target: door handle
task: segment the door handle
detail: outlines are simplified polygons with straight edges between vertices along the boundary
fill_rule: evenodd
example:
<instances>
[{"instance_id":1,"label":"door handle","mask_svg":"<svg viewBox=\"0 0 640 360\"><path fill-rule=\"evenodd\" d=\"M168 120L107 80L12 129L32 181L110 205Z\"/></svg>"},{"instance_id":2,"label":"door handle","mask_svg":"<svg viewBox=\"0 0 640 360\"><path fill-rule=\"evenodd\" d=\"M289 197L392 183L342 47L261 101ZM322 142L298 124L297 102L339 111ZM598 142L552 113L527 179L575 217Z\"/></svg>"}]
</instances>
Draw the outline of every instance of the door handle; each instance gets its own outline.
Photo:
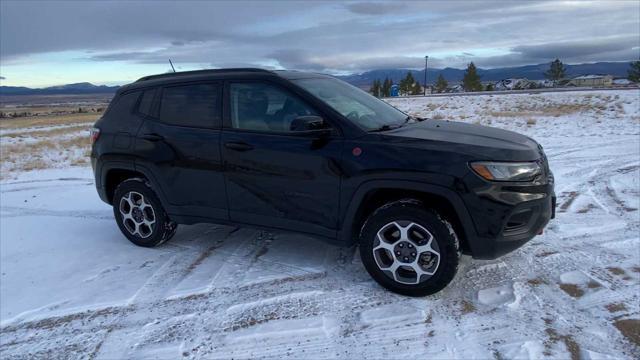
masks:
<instances>
[{"instance_id":1,"label":"door handle","mask_svg":"<svg viewBox=\"0 0 640 360\"><path fill-rule=\"evenodd\" d=\"M142 139L154 142L160 141L164 140L164 137L160 135L152 133L148 133L150 134L144 134L139 137L142 138Z\"/></svg>"},{"instance_id":2,"label":"door handle","mask_svg":"<svg viewBox=\"0 0 640 360\"><path fill-rule=\"evenodd\" d=\"M249 144L242 142L226 142L224 145L226 148L237 151L245 151L252 150L253 146Z\"/></svg>"}]
</instances>

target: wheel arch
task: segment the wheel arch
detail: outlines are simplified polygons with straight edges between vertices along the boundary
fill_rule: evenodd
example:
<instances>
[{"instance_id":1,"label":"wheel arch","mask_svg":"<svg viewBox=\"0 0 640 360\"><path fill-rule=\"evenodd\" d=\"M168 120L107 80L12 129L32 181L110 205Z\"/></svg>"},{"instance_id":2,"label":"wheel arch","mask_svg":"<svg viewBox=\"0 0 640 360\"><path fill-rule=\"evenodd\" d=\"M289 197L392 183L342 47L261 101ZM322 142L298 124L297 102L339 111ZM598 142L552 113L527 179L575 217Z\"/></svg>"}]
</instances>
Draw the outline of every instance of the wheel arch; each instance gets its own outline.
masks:
<instances>
[{"instance_id":1,"label":"wheel arch","mask_svg":"<svg viewBox=\"0 0 640 360\"><path fill-rule=\"evenodd\" d=\"M367 217L376 209L387 203L404 199L415 199L438 212L442 216L451 223L459 238L463 252L470 253L469 243L474 234L474 227L465 205L455 192L442 186L410 181L373 180L362 184L356 191L346 210L345 220L338 234L339 240L348 245L354 244L357 240L362 226Z\"/></svg>"},{"instance_id":2,"label":"wheel arch","mask_svg":"<svg viewBox=\"0 0 640 360\"><path fill-rule=\"evenodd\" d=\"M105 161L101 167L101 183L100 185L104 190L105 201L112 205L113 197L116 187L123 181L130 178L141 178L149 182L151 186L165 208L166 209L168 204L160 186L150 171L143 167L134 165L134 162L130 161Z\"/></svg>"}]
</instances>

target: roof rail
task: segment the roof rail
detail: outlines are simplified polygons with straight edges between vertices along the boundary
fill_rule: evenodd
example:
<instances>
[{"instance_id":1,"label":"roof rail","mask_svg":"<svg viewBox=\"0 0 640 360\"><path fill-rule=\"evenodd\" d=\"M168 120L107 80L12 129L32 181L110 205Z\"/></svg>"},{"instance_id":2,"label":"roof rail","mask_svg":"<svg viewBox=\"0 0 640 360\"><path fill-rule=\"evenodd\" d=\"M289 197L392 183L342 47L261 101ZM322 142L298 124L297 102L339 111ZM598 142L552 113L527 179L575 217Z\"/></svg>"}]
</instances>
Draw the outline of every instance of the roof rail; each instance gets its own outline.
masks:
<instances>
[{"instance_id":1,"label":"roof rail","mask_svg":"<svg viewBox=\"0 0 640 360\"><path fill-rule=\"evenodd\" d=\"M268 70L257 68L226 68L224 69L212 69L196 70L179 72L175 72L167 73L145 76L135 81L138 82L162 78L168 78L175 77L192 75L205 74L212 73L210 74L229 72L257 72L274 73Z\"/></svg>"}]
</instances>

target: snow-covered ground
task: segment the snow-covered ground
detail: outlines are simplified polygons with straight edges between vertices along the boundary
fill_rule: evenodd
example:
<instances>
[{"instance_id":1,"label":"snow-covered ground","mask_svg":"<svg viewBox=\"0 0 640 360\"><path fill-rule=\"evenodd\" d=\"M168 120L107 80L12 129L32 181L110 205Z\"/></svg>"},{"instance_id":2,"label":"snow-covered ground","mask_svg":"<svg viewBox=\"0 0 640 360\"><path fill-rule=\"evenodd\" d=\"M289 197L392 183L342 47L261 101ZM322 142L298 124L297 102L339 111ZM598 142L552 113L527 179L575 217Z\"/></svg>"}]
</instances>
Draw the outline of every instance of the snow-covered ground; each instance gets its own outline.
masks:
<instances>
[{"instance_id":1,"label":"snow-covered ground","mask_svg":"<svg viewBox=\"0 0 640 360\"><path fill-rule=\"evenodd\" d=\"M402 109L421 116L479 123L524 132L544 145L557 180L558 214L545 231L521 249L494 261L475 261L466 257L453 283L439 294L423 298L408 298L385 291L370 279L359 260L357 249L334 247L301 235L213 225L182 226L172 241L156 249L139 248L129 243L118 231L110 208L97 198L90 168L70 167L11 174L0 183L0 357L5 358L218 358L270 357L275 358L566 358L601 359L638 358L640 350L640 91L621 91L395 99L388 101Z\"/></svg>"}]
</instances>

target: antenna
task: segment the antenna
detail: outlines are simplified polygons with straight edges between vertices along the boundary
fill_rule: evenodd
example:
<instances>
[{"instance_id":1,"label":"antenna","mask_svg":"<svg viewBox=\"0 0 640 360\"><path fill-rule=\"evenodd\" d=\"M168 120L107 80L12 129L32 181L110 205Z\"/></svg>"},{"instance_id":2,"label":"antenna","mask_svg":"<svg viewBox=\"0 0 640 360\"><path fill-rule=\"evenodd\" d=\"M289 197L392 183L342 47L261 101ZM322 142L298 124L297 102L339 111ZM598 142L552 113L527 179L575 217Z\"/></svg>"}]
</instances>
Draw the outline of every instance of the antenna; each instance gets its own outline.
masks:
<instances>
[{"instance_id":1,"label":"antenna","mask_svg":"<svg viewBox=\"0 0 640 360\"><path fill-rule=\"evenodd\" d=\"M176 71L172 63L171 59L169 59L169 62L172 68L174 73L176 72Z\"/></svg>"}]
</instances>

